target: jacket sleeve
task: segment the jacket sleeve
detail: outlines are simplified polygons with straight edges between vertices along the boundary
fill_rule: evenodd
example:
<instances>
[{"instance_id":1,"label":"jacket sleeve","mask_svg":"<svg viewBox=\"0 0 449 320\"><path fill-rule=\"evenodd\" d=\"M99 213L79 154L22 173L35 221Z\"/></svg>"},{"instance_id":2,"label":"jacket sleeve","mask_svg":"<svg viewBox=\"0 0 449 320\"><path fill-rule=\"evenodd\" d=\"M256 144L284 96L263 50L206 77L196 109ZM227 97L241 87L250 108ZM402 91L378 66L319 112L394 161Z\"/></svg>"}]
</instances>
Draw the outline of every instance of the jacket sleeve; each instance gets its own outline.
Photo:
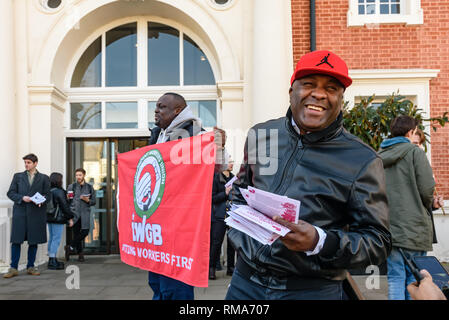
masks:
<instances>
[{"instance_id":1,"label":"jacket sleeve","mask_svg":"<svg viewBox=\"0 0 449 320\"><path fill-rule=\"evenodd\" d=\"M221 203L227 200L227 196L225 191L220 191L219 188L219 176L218 174L214 174L213 182L212 195L212 203L216 204Z\"/></svg>"},{"instance_id":2,"label":"jacket sleeve","mask_svg":"<svg viewBox=\"0 0 449 320\"><path fill-rule=\"evenodd\" d=\"M433 203L433 197L435 185L432 169L426 156L425 152L418 148L414 149L414 164L416 181L421 200L425 208L431 208Z\"/></svg>"},{"instance_id":3,"label":"jacket sleeve","mask_svg":"<svg viewBox=\"0 0 449 320\"><path fill-rule=\"evenodd\" d=\"M96 192L93 187L94 186L90 185L91 195L89 203L89 206L95 206L96 202Z\"/></svg>"},{"instance_id":4,"label":"jacket sleeve","mask_svg":"<svg viewBox=\"0 0 449 320\"><path fill-rule=\"evenodd\" d=\"M19 178L20 178L18 174L15 174L12 181L9 189L7 193L8 198L14 202L16 204L20 204L22 203L22 199L24 195L18 193L18 188Z\"/></svg>"},{"instance_id":5,"label":"jacket sleeve","mask_svg":"<svg viewBox=\"0 0 449 320\"><path fill-rule=\"evenodd\" d=\"M245 143L244 152L244 158L239 171L237 175L238 179L233 183L233 187L231 191L231 197L233 204L238 205L243 204L247 204L241 193L239 188L246 189L250 185L252 185L252 173L251 166L248 162L248 138Z\"/></svg>"},{"instance_id":6,"label":"jacket sleeve","mask_svg":"<svg viewBox=\"0 0 449 320\"><path fill-rule=\"evenodd\" d=\"M327 235L324 245L317 257L323 267L348 269L365 267L369 265L378 265L384 262L390 253L392 245L391 240L391 235L389 231L389 212L386 193L385 175L382 162L378 157L368 163L358 175L351 188L351 193L346 213L348 224L347 228L332 228L325 231Z\"/></svg>"}]
</instances>

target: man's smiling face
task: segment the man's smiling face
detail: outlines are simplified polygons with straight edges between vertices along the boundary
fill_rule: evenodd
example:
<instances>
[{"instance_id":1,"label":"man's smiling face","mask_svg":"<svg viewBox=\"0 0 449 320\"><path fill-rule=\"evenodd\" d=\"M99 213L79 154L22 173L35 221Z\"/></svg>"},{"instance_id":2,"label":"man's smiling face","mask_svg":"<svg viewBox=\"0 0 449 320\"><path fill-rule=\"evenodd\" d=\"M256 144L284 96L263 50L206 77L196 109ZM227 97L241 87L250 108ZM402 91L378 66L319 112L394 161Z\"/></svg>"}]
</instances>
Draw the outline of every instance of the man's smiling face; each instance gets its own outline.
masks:
<instances>
[{"instance_id":1,"label":"man's smiling face","mask_svg":"<svg viewBox=\"0 0 449 320\"><path fill-rule=\"evenodd\" d=\"M338 80L330 76L318 74L312 74L294 81L289 91L291 108L293 119L301 130L301 133L319 131L328 127L331 123L335 121L339 114L342 106L344 88Z\"/></svg>"}]
</instances>

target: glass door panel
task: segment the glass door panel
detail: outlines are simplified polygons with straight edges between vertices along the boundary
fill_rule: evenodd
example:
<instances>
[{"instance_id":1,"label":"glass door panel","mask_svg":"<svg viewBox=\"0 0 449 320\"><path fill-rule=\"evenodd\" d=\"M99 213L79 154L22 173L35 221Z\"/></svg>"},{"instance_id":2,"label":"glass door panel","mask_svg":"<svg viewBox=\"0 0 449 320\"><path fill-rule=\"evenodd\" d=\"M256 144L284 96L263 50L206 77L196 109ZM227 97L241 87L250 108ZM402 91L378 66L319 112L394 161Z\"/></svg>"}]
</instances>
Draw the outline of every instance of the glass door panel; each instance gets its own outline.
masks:
<instances>
[{"instance_id":1,"label":"glass door panel","mask_svg":"<svg viewBox=\"0 0 449 320\"><path fill-rule=\"evenodd\" d=\"M84 243L85 252L92 254L119 254L119 249L117 223L116 198L117 182L117 163L116 154L131 151L148 145L148 137L140 138L116 138L94 139L68 139L67 144L67 154L68 158L67 167L67 184L75 182L75 170L83 167L86 171L86 181L92 184L95 190L97 199L96 205L91 212L91 229L89 234ZM67 228L68 241L71 239L71 229Z\"/></svg>"},{"instance_id":2,"label":"glass door panel","mask_svg":"<svg viewBox=\"0 0 449 320\"><path fill-rule=\"evenodd\" d=\"M112 232L111 243L111 253L119 253L118 239L116 205L117 175L117 161L116 157L117 153L122 153L134 150L148 145L148 140L147 136L142 138L124 138L116 139L112 140L110 145L111 163L111 213L112 223L111 228Z\"/></svg>"},{"instance_id":3,"label":"glass door panel","mask_svg":"<svg viewBox=\"0 0 449 320\"><path fill-rule=\"evenodd\" d=\"M107 178L108 174L108 141L104 139L93 140L87 139L68 140L68 148L67 152L69 157L67 175L66 179L68 184L75 182L75 170L82 167L86 172L85 181L93 186L96 196L96 205L91 207L90 230L88 237L84 241L85 253L107 253L108 232L107 228L108 212L107 192L108 190ZM67 232L71 234L70 228Z\"/></svg>"}]
</instances>

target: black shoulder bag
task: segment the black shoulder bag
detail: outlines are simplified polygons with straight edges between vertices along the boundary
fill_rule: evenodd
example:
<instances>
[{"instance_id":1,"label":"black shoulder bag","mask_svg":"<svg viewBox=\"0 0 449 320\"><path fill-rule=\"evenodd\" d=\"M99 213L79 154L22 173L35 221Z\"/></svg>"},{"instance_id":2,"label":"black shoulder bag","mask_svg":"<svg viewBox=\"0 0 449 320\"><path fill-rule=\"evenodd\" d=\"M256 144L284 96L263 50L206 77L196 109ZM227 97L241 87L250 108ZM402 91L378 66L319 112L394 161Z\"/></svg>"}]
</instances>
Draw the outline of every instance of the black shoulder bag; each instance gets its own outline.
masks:
<instances>
[{"instance_id":1,"label":"black shoulder bag","mask_svg":"<svg viewBox=\"0 0 449 320\"><path fill-rule=\"evenodd\" d=\"M54 200L53 191L57 188L52 188L50 191L50 199L47 204L47 211L46 209L47 217L47 222L50 223L64 223L64 217L60 208L59 204L55 204Z\"/></svg>"}]
</instances>

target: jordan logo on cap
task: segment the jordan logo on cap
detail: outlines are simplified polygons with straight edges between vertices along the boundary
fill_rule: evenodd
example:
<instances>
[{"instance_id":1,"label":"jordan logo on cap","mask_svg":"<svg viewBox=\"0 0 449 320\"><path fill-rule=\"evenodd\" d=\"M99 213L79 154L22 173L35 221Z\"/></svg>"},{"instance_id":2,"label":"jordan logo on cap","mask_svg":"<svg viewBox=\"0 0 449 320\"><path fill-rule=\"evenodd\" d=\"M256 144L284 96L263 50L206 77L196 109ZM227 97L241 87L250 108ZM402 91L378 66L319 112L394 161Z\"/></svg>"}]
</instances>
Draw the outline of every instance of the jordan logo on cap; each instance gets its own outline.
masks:
<instances>
[{"instance_id":1,"label":"jordan logo on cap","mask_svg":"<svg viewBox=\"0 0 449 320\"><path fill-rule=\"evenodd\" d=\"M328 62L328 59L330 55L330 53L328 53L328 55L323 57L320 62L321 63L319 63L315 66L320 66L322 64L328 64L331 68L335 68Z\"/></svg>"}]
</instances>

